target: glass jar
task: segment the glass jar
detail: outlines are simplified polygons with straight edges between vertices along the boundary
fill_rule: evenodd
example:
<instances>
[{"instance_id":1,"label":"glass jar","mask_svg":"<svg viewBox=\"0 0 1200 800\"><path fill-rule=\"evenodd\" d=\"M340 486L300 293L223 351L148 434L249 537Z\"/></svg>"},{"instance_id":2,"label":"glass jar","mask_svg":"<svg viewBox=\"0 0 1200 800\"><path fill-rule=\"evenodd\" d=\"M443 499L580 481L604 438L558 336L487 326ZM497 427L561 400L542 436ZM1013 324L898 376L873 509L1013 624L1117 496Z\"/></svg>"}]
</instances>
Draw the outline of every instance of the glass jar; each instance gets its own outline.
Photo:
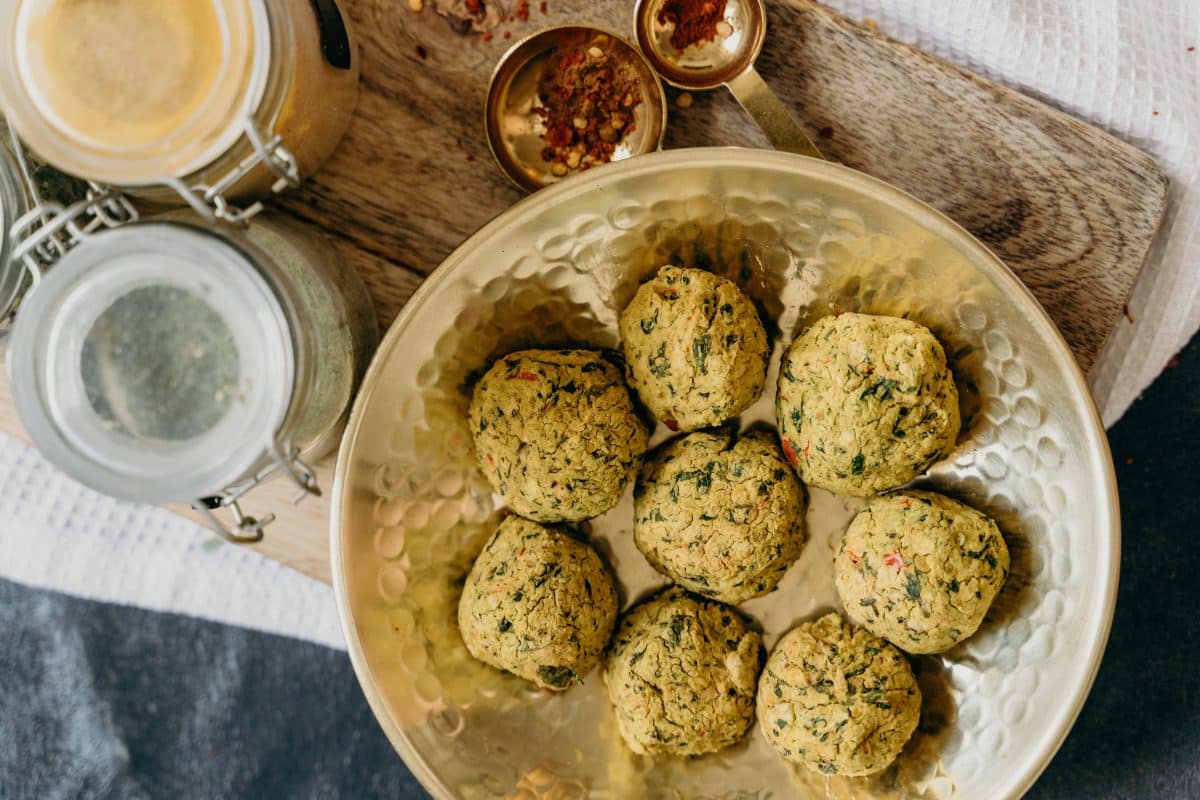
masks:
<instances>
[{"instance_id":1,"label":"glass jar","mask_svg":"<svg viewBox=\"0 0 1200 800\"><path fill-rule=\"evenodd\" d=\"M357 96L358 67L353 32L338 0L190 0L186 2L147 2L143 0L15 0L0 4L0 103L17 133L45 160L68 173L130 190L148 199L168 199L163 184L184 194L189 203L261 197L310 175L336 147L348 124Z\"/></svg>"},{"instance_id":2,"label":"glass jar","mask_svg":"<svg viewBox=\"0 0 1200 800\"><path fill-rule=\"evenodd\" d=\"M8 140L4 126L0 121L0 336L6 331L14 309L28 283L27 272L14 257L15 243L10 236L10 231L28 209L28 197L14 158L5 145Z\"/></svg>"},{"instance_id":3,"label":"glass jar","mask_svg":"<svg viewBox=\"0 0 1200 800\"><path fill-rule=\"evenodd\" d=\"M243 516L237 500L272 472L288 475L307 491L316 491L315 480L304 462L332 449L377 339L377 320L364 284L326 240L285 219L262 214L246 229L210 223L189 212L177 212L94 234L69 251L24 300L12 332L8 361L15 405L35 445L55 465L85 485L118 498L149 503L188 502L205 512L215 529L236 541L257 540L267 521ZM230 532L211 512L232 506L237 530Z\"/></svg>"}]
</instances>

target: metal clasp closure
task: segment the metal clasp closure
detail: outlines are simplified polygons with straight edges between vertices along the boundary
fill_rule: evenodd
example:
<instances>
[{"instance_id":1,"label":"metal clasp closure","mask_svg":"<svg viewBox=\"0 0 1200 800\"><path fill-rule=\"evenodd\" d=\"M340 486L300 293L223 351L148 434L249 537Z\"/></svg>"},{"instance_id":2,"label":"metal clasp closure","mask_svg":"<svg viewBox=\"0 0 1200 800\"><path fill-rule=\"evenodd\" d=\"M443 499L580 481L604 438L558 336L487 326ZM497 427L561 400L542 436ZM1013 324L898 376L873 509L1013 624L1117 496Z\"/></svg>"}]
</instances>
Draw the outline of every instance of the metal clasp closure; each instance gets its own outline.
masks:
<instances>
[{"instance_id":1,"label":"metal clasp closure","mask_svg":"<svg viewBox=\"0 0 1200 800\"><path fill-rule=\"evenodd\" d=\"M46 200L41 195L22 142L14 131L10 131L14 156L31 201L31 209L14 221L8 234L15 244L11 258L26 269L30 277L30 290L37 285L44 270L54 265L67 251L98 230L114 228L138 220L138 212L127 198L114 188L89 181L85 198L68 205Z\"/></svg>"},{"instance_id":2,"label":"metal clasp closure","mask_svg":"<svg viewBox=\"0 0 1200 800\"><path fill-rule=\"evenodd\" d=\"M29 284L22 289L18 288L17 298L0 319L0 342L4 341L11 330L20 296L36 288L44 271L59 261L69 250L100 229L114 228L139 219L137 211L127 198L112 188L90 181L84 198L69 205L46 200L41 195L22 142L14 130L9 128L12 152L30 201L30 210L13 221L8 232L13 248L9 256L11 263L24 270Z\"/></svg>"},{"instance_id":3,"label":"metal clasp closure","mask_svg":"<svg viewBox=\"0 0 1200 800\"><path fill-rule=\"evenodd\" d=\"M163 182L175 191L192 209L209 221L221 221L236 225L244 225L263 209L263 203L258 201L244 208L235 205L226 198L226 194L257 167L262 164L276 177L270 189L274 195L298 186L301 181L298 165L294 157L283 145L282 136L276 134L266 139L253 119L248 117L245 122L244 133L251 144L253 151L212 185L200 184L189 186L178 178L168 178Z\"/></svg>"},{"instance_id":4,"label":"metal clasp closure","mask_svg":"<svg viewBox=\"0 0 1200 800\"><path fill-rule=\"evenodd\" d=\"M285 474L299 489L292 501L295 505L309 495L320 496L321 492L314 471L299 458L299 452L293 445L274 440L271 447L272 463L243 482L230 487L215 495L198 499L191 506L202 515L209 527L226 540L236 544L253 544L263 539L265 528L275 520L275 514L271 513L259 518L248 515L240 507L240 498L277 472ZM228 528L213 512L222 508L229 508L233 517L233 529Z\"/></svg>"}]
</instances>

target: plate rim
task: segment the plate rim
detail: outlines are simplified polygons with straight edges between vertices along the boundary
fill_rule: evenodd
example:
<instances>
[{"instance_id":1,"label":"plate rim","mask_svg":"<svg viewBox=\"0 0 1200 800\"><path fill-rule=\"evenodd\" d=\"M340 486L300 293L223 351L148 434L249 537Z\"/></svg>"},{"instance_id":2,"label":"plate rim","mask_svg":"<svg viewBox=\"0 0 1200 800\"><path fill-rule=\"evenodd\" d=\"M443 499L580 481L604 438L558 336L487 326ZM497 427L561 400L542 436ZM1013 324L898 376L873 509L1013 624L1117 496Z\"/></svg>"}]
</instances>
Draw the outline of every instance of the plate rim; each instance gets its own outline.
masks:
<instances>
[{"instance_id":1,"label":"plate rim","mask_svg":"<svg viewBox=\"0 0 1200 800\"><path fill-rule=\"evenodd\" d=\"M1122 531L1116 473L1105 428L1084 374L1062 334L1034 294L993 251L945 213L892 184L839 163L777 151L738 147L703 147L660 151L606 165L598 170L580 173L518 200L465 239L423 281L401 309L381 339L356 395L339 445L331 494L330 523L331 573L339 620L355 676L379 725L412 774L433 797L450 800L456 795L441 781L395 724L374 680L351 609L341 545L345 537L342 523L350 458L367 405L390 354L419 307L452 275L464 258L513 219L536 207L554 204L559 195L576 193L583 183L593 183L591 191L600 191L622 177L674 168L721 167L740 160L744 165L833 178L875 197L925 223L940 225L942 229L928 228L933 235L976 252L992 267L993 276L1003 282L1006 292L1021 299L1049 335L1042 338L1067 365L1066 372L1081 402L1101 460L1108 507L1097 510L1108 517L1109 537L1097 543L1098 573L1106 578L1107 586L1099 625L1091 638L1085 679L1079 683L1069 701L1061 706L1054 724L1041 732L1037 763L1008 782L1002 797L1018 798L1026 794L1051 763L1074 726L1095 683L1110 636L1118 593Z\"/></svg>"}]
</instances>

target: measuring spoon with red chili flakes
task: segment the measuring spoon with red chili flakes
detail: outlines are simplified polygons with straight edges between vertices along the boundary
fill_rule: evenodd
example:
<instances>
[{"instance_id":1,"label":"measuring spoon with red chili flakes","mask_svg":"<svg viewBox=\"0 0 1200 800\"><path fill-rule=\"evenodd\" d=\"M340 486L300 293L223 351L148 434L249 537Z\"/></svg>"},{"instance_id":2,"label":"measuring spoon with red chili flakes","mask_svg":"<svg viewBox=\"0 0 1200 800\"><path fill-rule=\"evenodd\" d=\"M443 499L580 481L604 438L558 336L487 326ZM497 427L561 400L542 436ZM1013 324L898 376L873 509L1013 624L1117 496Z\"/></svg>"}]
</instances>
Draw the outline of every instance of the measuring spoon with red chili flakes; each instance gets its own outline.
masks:
<instances>
[{"instance_id":1,"label":"measuring spoon with red chili flakes","mask_svg":"<svg viewBox=\"0 0 1200 800\"><path fill-rule=\"evenodd\" d=\"M788 108L768 86L753 67L766 36L767 21L763 0L637 0L634 11L635 34L638 45L656 71L672 86L693 91L712 89L724 84L760 127L776 149L819 158L824 158Z\"/></svg>"}]
</instances>

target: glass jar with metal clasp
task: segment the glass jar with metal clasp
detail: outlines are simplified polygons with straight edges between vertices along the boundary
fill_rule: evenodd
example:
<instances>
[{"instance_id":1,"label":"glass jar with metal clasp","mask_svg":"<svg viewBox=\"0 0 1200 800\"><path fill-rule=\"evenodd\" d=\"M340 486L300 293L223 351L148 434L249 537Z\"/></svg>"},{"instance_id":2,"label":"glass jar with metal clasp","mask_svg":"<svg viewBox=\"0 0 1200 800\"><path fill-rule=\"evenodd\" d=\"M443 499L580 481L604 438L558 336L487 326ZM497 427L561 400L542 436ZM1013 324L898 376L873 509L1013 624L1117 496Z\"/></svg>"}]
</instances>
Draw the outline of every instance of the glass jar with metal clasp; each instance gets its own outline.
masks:
<instances>
[{"instance_id":1,"label":"glass jar with metal clasp","mask_svg":"<svg viewBox=\"0 0 1200 800\"><path fill-rule=\"evenodd\" d=\"M297 184L331 154L348 125L357 95L358 66L352 27L338 0L191 0L183 2L44 0L12 0L0 4L0 104L13 127L39 157L65 172L130 192L140 198L178 203L175 193L205 217L237 221L259 209L255 200Z\"/></svg>"},{"instance_id":2,"label":"glass jar with metal clasp","mask_svg":"<svg viewBox=\"0 0 1200 800\"><path fill-rule=\"evenodd\" d=\"M275 473L293 480L302 494L319 491L308 461L332 449L377 339L376 316L363 283L327 241L294 222L265 212L246 228L213 222L186 210L82 236L25 297L12 330L8 356L15 406L36 447L56 466L84 484L117 498L150 503L192 503L218 532L234 541L256 541L273 516L253 517L242 512L240 501L248 490ZM216 512L223 507L233 510L233 526L222 523Z\"/></svg>"}]
</instances>

